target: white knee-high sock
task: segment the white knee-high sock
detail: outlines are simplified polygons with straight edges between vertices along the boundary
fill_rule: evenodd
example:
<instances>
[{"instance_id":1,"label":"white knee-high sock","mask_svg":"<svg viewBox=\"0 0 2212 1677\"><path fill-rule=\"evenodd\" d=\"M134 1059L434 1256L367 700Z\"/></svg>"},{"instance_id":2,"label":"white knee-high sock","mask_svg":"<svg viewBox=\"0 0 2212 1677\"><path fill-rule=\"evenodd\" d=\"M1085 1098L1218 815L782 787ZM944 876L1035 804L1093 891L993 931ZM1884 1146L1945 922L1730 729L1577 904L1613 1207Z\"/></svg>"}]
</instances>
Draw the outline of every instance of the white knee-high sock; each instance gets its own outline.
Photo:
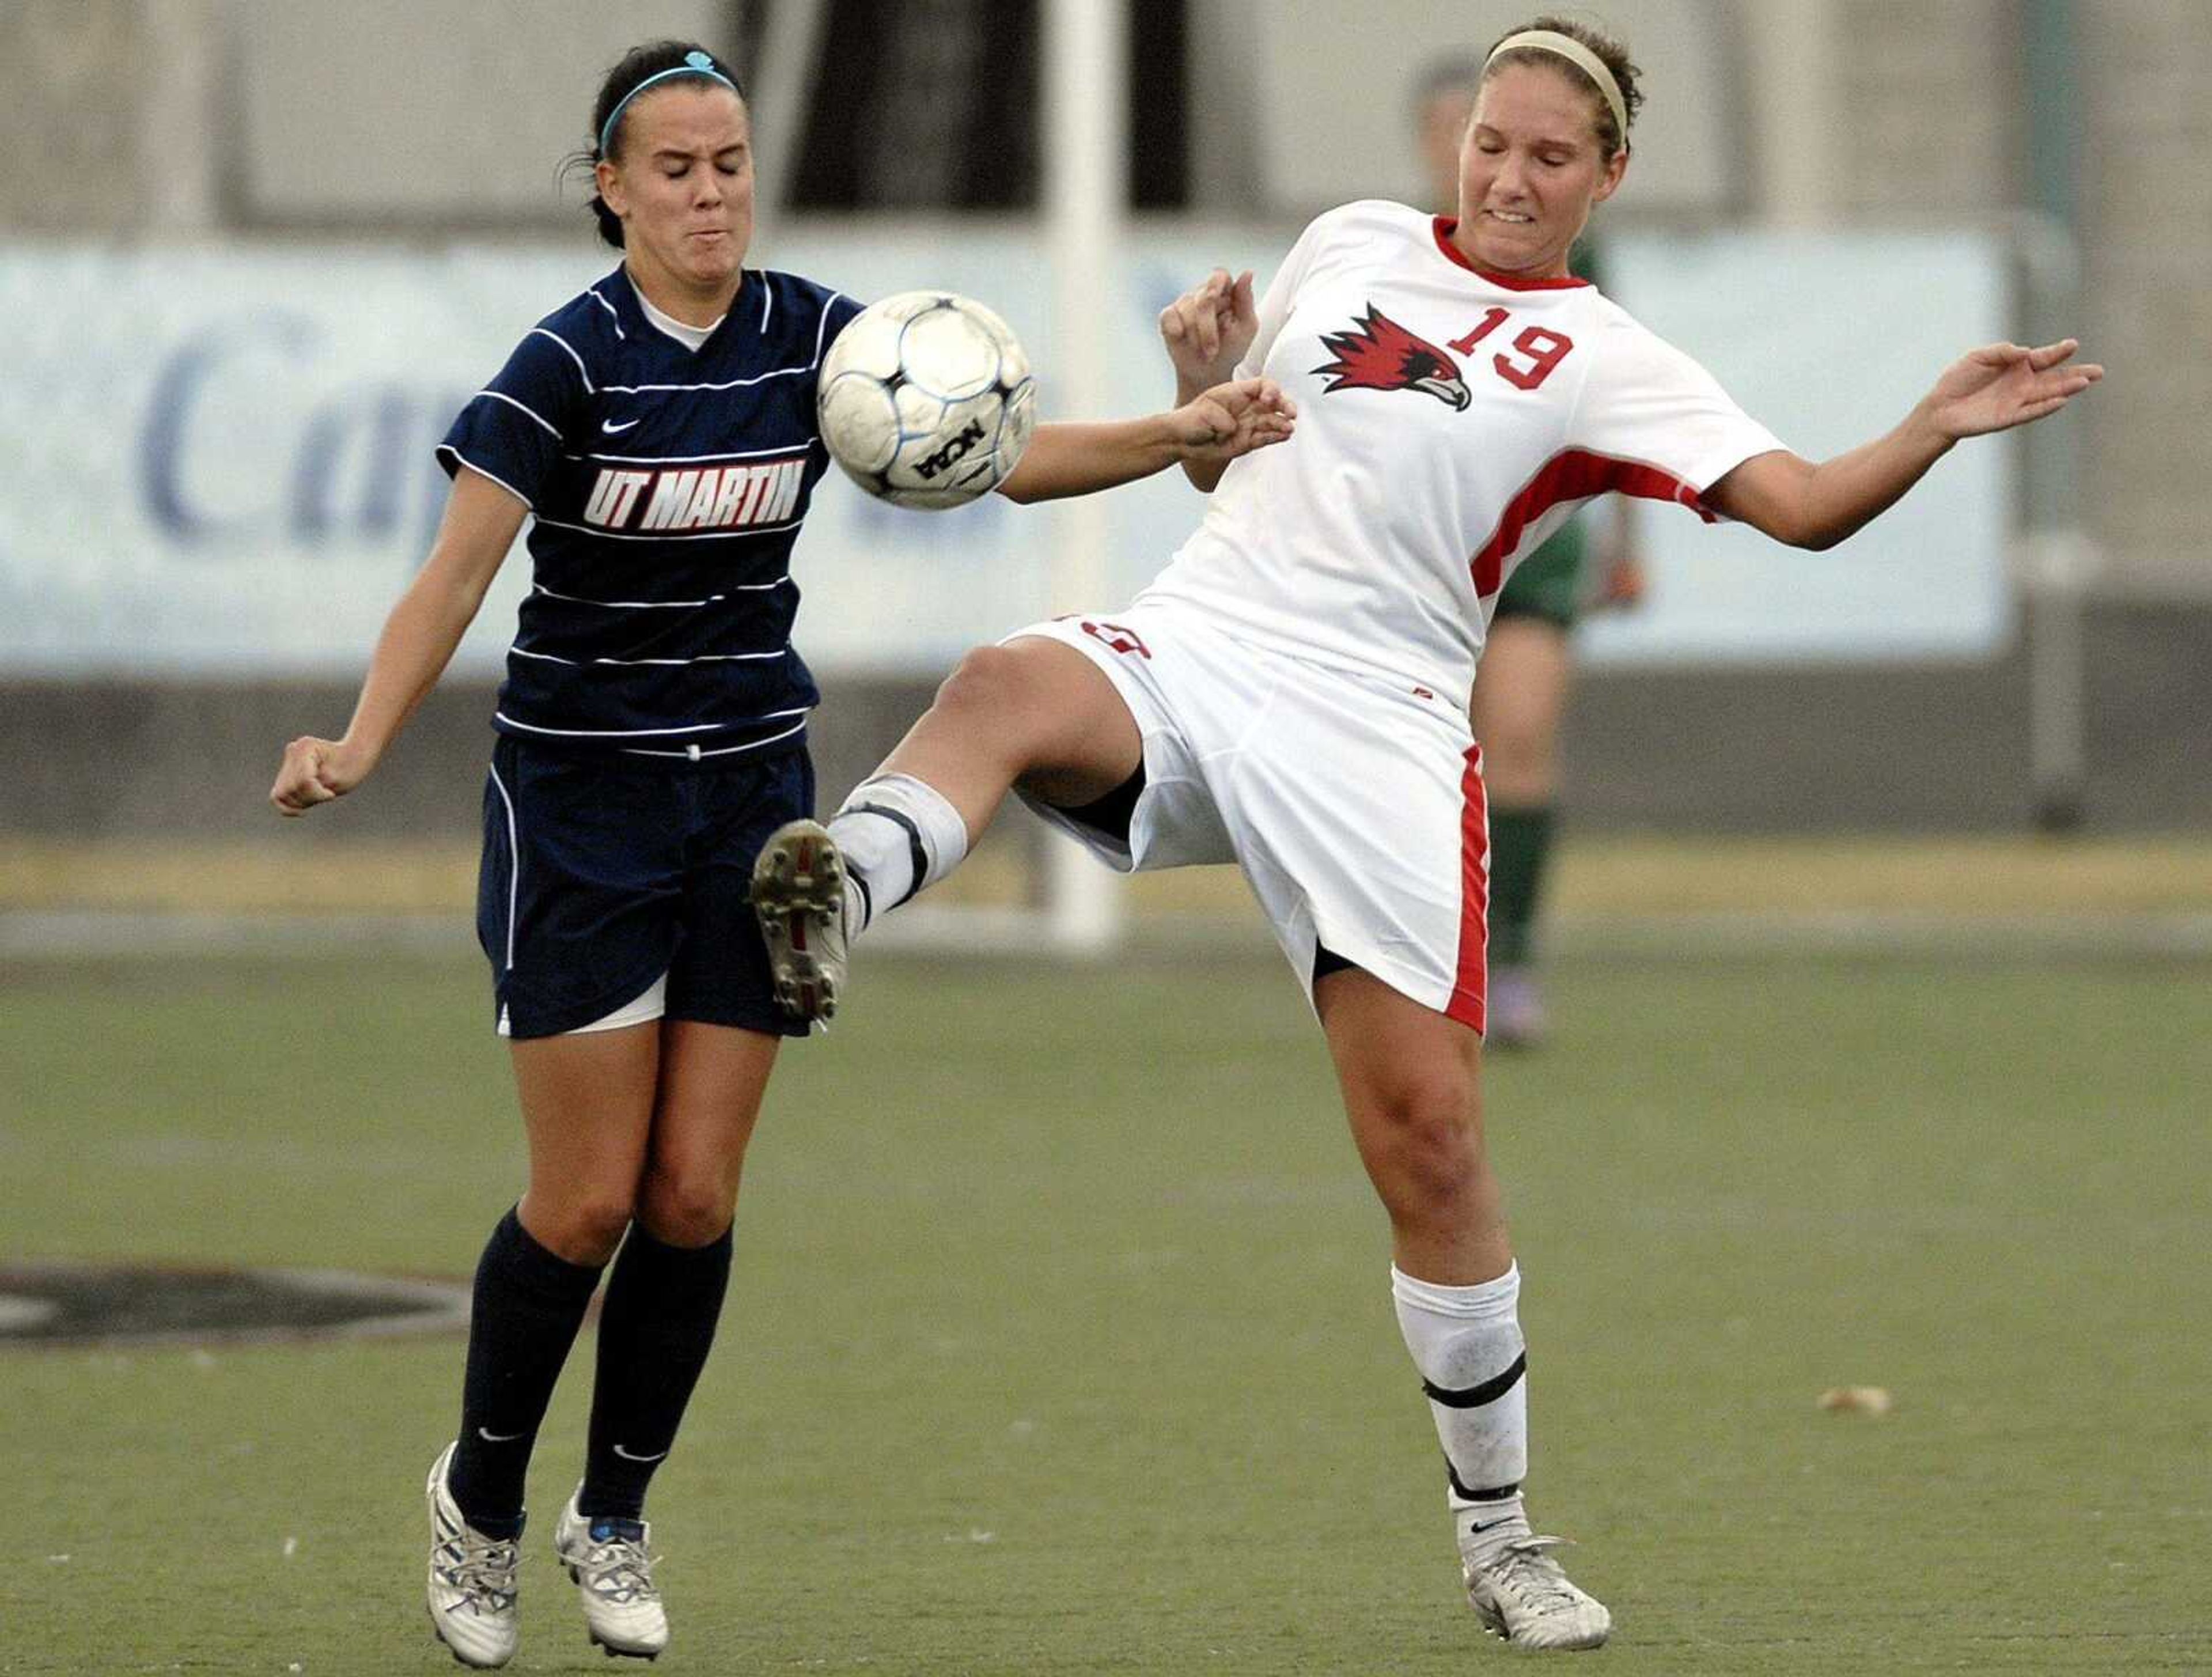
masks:
<instances>
[{"instance_id":1,"label":"white knee-high sock","mask_svg":"<svg viewBox=\"0 0 2212 1677\"><path fill-rule=\"evenodd\" d=\"M1421 1375L1448 1466L1449 1500L1462 1555L1488 1548L1528 1531L1520 1492L1528 1463L1525 1343L1517 1320L1518 1265L1497 1279L1471 1286L1451 1286L1423 1281L1392 1267L1393 1293L1404 1339Z\"/></svg>"},{"instance_id":2,"label":"white knee-high sock","mask_svg":"<svg viewBox=\"0 0 2212 1677\"><path fill-rule=\"evenodd\" d=\"M855 930L863 930L877 917L946 876L966 857L969 835L959 812L927 782L903 774L878 774L854 788L828 827L851 872L860 881L863 916Z\"/></svg>"}]
</instances>

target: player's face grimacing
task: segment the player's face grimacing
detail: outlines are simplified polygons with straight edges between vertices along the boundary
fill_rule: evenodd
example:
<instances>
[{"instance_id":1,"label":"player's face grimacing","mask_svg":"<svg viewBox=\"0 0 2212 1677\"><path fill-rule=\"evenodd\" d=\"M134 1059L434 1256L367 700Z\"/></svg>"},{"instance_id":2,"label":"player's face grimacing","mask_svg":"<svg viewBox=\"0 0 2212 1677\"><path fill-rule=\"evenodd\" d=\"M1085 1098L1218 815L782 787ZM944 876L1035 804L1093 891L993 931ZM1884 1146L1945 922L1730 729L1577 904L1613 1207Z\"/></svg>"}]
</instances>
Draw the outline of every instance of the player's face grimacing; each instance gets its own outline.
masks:
<instances>
[{"instance_id":1,"label":"player's face grimacing","mask_svg":"<svg viewBox=\"0 0 2212 1677\"><path fill-rule=\"evenodd\" d=\"M1483 84L1460 152L1459 222L1453 242L1480 268L1531 277L1565 276L1570 247L1581 232L1594 205L1613 195L1628 161L1626 148L1604 160L1596 130L1596 96L1550 70L1517 64L1506 65Z\"/></svg>"},{"instance_id":2,"label":"player's face grimacing","mask_svg":"<svg viewBox=\"0 0 2212 1677\"><path fill-rule=\"evenodd\" d=\"M623 224L626 259L648 291L664 289L676 297L726 302L742 267L753 227L754 175L748 114L741 100L727 88L704 82L682 81L649 91L623 114L613 160L599 162L595 172L602 199Z\"/></svg>"}]
</instances>

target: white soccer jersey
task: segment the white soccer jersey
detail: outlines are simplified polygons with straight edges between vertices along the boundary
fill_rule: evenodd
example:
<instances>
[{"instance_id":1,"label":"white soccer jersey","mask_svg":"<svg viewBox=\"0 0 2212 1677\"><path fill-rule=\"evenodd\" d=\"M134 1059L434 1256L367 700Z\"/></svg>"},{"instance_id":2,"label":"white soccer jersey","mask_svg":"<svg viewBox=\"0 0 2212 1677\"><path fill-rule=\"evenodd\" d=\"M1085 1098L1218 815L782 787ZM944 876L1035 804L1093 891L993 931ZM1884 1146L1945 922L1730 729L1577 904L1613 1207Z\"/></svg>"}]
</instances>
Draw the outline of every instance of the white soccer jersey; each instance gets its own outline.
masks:
<instances>
[{"instance_id":1,"label":"white soccer jersey","mask_svg":"<svg viewBox=\"0 0 2212 1677\"><path fill-rule=\"evenodd\" d=\"M1309 226L1271 282L1259 307L1259 333L1237 375L1273 377L1299 406L1295 438L1232 463L1216 489L1201 526L1141 598L1193 605L1231 635L1429 690L1465 707L1494 599L1513 566L1585 501L1607 491L1680 502L1711 520L1698 494L1747 459L1784 446L1739 409L1710 375L1581 279L1517 280L1478 271L1449 241L1453 223L1392 202L1361 201L1325 214Z\"/></svg>"}]
</instances>

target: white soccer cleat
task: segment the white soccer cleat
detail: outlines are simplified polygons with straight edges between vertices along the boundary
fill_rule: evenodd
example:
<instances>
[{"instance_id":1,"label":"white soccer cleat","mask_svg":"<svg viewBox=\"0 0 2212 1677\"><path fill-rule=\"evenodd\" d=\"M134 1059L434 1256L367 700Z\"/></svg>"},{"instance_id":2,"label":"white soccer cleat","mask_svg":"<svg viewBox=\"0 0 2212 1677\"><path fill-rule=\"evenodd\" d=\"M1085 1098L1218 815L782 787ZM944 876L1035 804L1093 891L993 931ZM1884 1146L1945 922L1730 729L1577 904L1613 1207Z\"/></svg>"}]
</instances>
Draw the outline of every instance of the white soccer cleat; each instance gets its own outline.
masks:
<instances>
[{"instance_id":1,"label":"white soccer cleat","mask_svg":"<svg viewBox=\"0 0 2212 1677\"><path fill-rule=\"evenodd\" d=\"M1462 1572L1470 1604L1486 1629L1517 1647L1533 1650L1572 1650L1595 1648L1606 1642L1611 1629L1611 1615L1605 1607L1572 1583L1548 1551L1570 1541L1563 1538L1532 1535L1513 1539L1462 1559Z\"/></svg>"},{"instance_id":2,"label":"white soccer cleat","mask_svg":"<svg viewBox=\"0 0 2212 1677\"><path fill-rule=\"evenodd\" d=\"M754 866L750 894L766 942L777 1000L788 1012L805 1021L829 1021L834 1015L844 985L850 944L851 887L841 853L824 826L802 818L784 824L771 835Z\"/></svg>"},{"instance_id":3,"label":"white soccer cleat","mask_svg":"<svg viewBox=\"0 0 2212 1677\"><path fill-rule=\"evenodd\" d=\"M662 1598L650 1578L649 1525L639 1520L587 1520L579 1513L573 1494L562 1511L555 1533L556 1552L579 1589L590 1639L609 1656L655 1659L668 1645L669 1628Z\"/></svg>"},{"instance_id":4,"label":"white soccer cleat","mask_svg":"<svg viewBox=\"0 0 2212 1677\"><path fill-rule=\"evenodd\" d=\"M469 1526L447 1486L453 1446L449 1444L433 1464L425 1486L432 1536L428 1573L428 1605L435 1633L459 1663L478 1669L505 1666L515 1651L518 1633L515 1607L518 1546L514 1540L489 1538Z\"/></svg>"}]
</instances>

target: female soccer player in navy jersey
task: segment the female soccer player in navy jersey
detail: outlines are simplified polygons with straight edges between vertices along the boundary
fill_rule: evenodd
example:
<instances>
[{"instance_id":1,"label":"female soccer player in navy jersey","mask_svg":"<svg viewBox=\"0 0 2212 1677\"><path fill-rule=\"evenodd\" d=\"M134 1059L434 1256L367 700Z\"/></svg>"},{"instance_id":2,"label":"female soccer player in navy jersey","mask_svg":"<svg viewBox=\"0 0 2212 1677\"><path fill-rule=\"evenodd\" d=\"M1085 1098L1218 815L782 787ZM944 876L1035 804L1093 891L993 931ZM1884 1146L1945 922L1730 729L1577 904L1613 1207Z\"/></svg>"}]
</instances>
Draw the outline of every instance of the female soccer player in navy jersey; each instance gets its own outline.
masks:
<instances>
[{"instance_id":1,"label":"female soccer player in navy jersey","mask_svg":"<svg viewBox=\"0 0 2212 1677\"><path fill-rule=\"evenodd\" d=\"M651 1579L642 1504L706 1358L726 1285L742 1157L781 1037L807 1029L780 1012L746 892L749 866L768 833L811 806L805 727L817 689L790 639L799 594L789 571L792 547L828 458L816 428L816 372L824 349L860 307L820 283L744 264L754 221L749 119L735 73L696 45L664 41L630 52L605 79L592 116L595 216L623 264L528 331L497 377L465 407L438 452L454 483L427 563L389 616L345 735L292 741L270 794L280 812L297 816L360 785L442 671L526 515L533 570L494 718L498 737L487 786L477 927L495 975L497 1029L509 1037L530 1154L527 1191L493 1231L477 1274L459 1435L430 1470L429 1607L437 1634L465 1664L496 1667L512 1656L525 1470L556 1376L609 1260L584 1479L558 1518L554 1547L580 1588L589 1635L611 1653L653 1656L668 1641L665 1610ZM1248 378L1144 421L1042 426L1004 491L1018 501L1090 492L1182 462L1221 464L1289 434L1279 390Z\"/></svg>"},{"instance_id":2,"label":"female soccer player in navy jersey","mask_svg":"<svg viewBox=\"0 0 2212 1677\"><path fill-rule=\"evenodd\" d=\"M1485 1626L1528 1648L1589 1648L1610 1634L1607 1609L1571 1583L1525 1516L1527 1362L1517 1314L1519 1277L1483 1139L1479 1096L1488 852L1480 756L1468 732L1468 696L1499 589L1519 562L1588 498L1611 490L1739 520L1795 546L1831 546L1888 507L1959 441L2052 414L2101 374L2068 363L2075 344L1985 346L1954 362L1893 431L1828 461L1803 460L1741 410L1706 373L1568 270L1568 249L1625 173L1636 75L1618 44L1548 17L1504 38L1488 56L1460 155L1456 216L1370 201L1327 212L1305 230L1255 307L1249 282L1218 271L1164 312L1160 323L1182 390L1194 393L1234 370L1274 377L1300 410L1292 445L1188 473L1212 497L1201 527L1127 610L1033 625L963 659L925 716L825 830L809 823L777 834L760 860L754 890L778 967L811 965L811 994L836 993L846 940L957 865L1010 788L1121 870L1235 860L1319 1014L1358 1151L1390 1222L1394 1303L1447 1458L1449 1502L1467 1596Z\"/></svg>"}]
</instances>

